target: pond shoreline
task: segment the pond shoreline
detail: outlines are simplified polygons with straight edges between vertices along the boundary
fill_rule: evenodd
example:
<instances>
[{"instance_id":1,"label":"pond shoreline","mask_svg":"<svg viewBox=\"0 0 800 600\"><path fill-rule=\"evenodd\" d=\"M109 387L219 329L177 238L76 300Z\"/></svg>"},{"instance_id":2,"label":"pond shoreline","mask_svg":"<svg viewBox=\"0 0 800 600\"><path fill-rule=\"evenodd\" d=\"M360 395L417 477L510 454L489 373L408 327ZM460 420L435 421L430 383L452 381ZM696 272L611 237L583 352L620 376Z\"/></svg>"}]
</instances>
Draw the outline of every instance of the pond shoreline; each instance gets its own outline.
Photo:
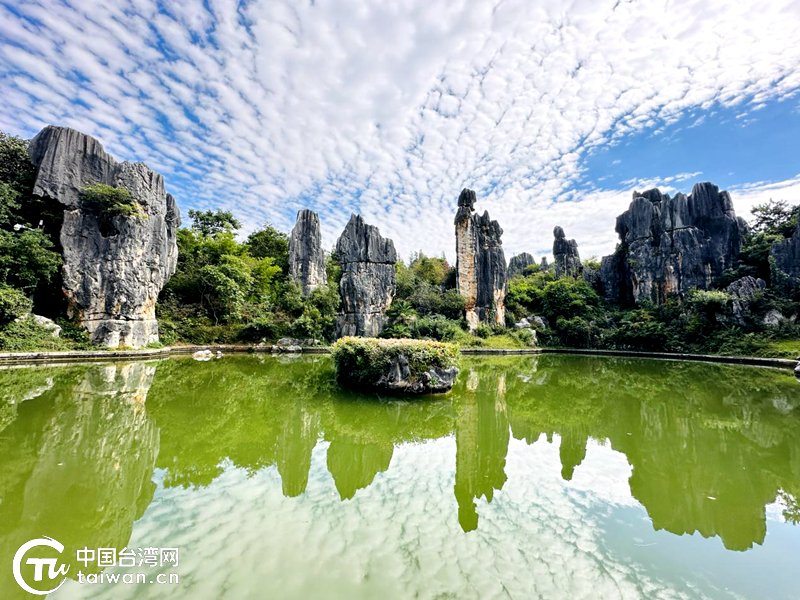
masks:
<instances>
[{"instance_id":1,"label":"pond shoreline","mask_svg":"<svg viewBox=\"0 0 800 600\"><path fill-rule=\"evenodd\" d=\"M192 345L136 350L89 350L0 353L0 365L37 362L66 362L119 360L147 358L160 358L175 355L190 355L196 352L206 350L217 353L319 354L327 354L330 350L328 346L303 347L299 351L275 350L272 345L243 345L219 344L217 345ZM797 360L777 358L656 352L643 352L615 350L567 348L512 348L506 349L484 348L462 348L461 353L468 356L483 355L528 355L551 354L570 354L592 356L609 356L680 361L709 362L789 369L793 369L799 364Z\"/></svg>"}]
</instances>

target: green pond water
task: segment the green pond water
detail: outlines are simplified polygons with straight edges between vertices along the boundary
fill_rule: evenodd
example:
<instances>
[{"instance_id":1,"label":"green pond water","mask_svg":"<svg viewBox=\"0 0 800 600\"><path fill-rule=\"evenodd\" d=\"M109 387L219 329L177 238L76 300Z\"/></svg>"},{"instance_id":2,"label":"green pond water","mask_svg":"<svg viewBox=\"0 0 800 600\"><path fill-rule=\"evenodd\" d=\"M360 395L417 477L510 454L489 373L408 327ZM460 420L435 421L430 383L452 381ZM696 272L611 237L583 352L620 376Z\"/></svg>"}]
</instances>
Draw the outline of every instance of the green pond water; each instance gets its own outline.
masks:
<instances>
[{"instance_id":1,"label":"green pond water","mask_svg":"<svg viewBox=\"0 0 800 600\"><path fill-rule=\"evenodd\" d=\"M800 598L800 441L800 387L790 372L736 366L591 357L545 355L536 357L465 358L455 389L445 396L407 401L343 392L334 387L330 357L227 356L207 363L181 358L150 362L25 367L0 369L0 598L30 598L15 582L11 565L17 549L28 540L49 536L62 543L69 576L52 598L593 598ZM141 549L138 565L104 567L76 560L82 548ZM146 583L77 583L77 571L85 575L143 573ZM179 548L179 565L151 566L142 560L148 549ZM155 583L157 574L176 574L180 583Z\"/></svg>"}]
</instances>

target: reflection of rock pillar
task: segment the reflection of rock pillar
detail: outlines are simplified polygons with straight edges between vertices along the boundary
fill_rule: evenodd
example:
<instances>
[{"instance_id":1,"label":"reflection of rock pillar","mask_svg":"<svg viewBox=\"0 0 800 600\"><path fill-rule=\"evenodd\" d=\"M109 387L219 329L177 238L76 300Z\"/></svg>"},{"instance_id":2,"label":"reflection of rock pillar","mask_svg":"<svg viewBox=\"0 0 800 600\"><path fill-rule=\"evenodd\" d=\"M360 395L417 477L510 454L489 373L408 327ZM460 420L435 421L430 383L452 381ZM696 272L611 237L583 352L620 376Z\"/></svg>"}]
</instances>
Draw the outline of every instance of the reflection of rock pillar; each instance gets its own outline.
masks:
<instances>
[{"instance_id":1,"label":"reflection of rock pillar","mask_svg":"<svg viewBox=\"0 0 800 600\"><path fill-rule=\"evenodd\" d=\"M475 500L483 496L491 503L494 490L500 490L507 479L504 470L509 438L509 430L505 399L505 374L498 377L496 386L477 387L475 395L468 395L461 401L456 422L456 481L454 491L458 505L459 522L464 531L476 530L478 523L478 517Z\"/></svg>"},{"instance_id":2,"label":"reflection of rock pillar","mask_svg":"<svg viewBox=\"0 0 800 600\"><path fill-rule=\"evenodd\" d=\"M393 453L393 443L382 444L350 440L341 438L332 440L327 452L327 466L342 500L352 498L357 490L365 488L371 484L377 474L388 469Z\"/></svg>"},{"instance_id":3,"label":"reflection of rock pillar","mask_svg":"<svg viewBox=\"0 0 800 600\"><path fill-rule=\"evenodd\" d=\"M588 441L588 436L579 434L571 429L562 433L559 450L559 454L562 467L561 473L562 477L565 481L570 481L573 476L575 468L581 464L586 455L586 448Z\"/></svg>"},{"instance_id":4,"label":"reflection of rock pillar","mask_svg":"<svg viewBox=\"0 0 800 600\"><path fill-rule=\"evenodd\" d=\"M16 497L2 499L21 507L13 524L0 523L0 555L9 548L45 532L65 545L64 555L74 561L77 548L122 547L129 541L133 523L142 514L152 498L155 486L151 480L159 445L159 432L146 413L144 402L156 369L154 364L134 363L87 368L77 386L68 387L57 380L53 393L47 392L36 402L53 402L35 445L12 449L12 453L26 454L23 458L4 457L11 462L31 464ZM70 567L70 577L80 568L87 573L93 569L77 563Z\"/></svg>"},{"instance_id":5,"label":"reflection of rock pillar","mask_svg":"<svg viewBox=\"0 0 800 600\"><path fill-rule=\"evenodd\" d=\"M277 467L281 477L283 494L288 497L300 496L306 489L310 469L312 452L317 443L319 430L319 412L310 413L303 408L295 405L295 409L291 415L286 421L277 441Z\"/></svg>"}]
</instances>

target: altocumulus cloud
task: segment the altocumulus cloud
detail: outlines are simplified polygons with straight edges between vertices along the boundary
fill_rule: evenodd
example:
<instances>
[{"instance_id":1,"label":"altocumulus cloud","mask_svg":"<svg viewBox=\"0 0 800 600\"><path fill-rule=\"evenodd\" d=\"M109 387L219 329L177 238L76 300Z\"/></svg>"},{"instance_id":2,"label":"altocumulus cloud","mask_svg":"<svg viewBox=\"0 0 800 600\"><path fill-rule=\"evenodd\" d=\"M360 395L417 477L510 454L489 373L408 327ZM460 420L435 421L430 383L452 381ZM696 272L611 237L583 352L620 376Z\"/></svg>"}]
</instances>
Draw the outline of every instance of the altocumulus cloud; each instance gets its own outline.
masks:
<instances>
[{"instance_id":1,"label":"altocumulus cloud","mask_svg":"<svg viewBox=\"0 0 800 600\"><path fill-rule=\"evenodd\" d=\"M408 0L402 2L366 1L118 0L114 2L32 0L0 3L1 129L28 136L48 122L70 126L99 137L118 157L144 161L163 172L183 207L226 207L238 214L250 229L267 220L287 230L300 206L321 212L326 245L331 245L353 210L359 212L393 238L404 256L416 249L453 256L452 221L456 196L463 185L477 189L480 202L504 226L507 252L547 250L556 222L578 239L585 257L614 249L613 217L627 205L631 190L577 187L586 153L637 132L675 122L689 111L735 106L744 115L800 90L800 5L794 0L754 3L719 0L654 1ZM651 182L686 190L694 174L662 173ZM774 182L744 188L751 203L776 190ZM776 189L797 190L800 180L792 179Z\"/></svg>"}]
</instances>

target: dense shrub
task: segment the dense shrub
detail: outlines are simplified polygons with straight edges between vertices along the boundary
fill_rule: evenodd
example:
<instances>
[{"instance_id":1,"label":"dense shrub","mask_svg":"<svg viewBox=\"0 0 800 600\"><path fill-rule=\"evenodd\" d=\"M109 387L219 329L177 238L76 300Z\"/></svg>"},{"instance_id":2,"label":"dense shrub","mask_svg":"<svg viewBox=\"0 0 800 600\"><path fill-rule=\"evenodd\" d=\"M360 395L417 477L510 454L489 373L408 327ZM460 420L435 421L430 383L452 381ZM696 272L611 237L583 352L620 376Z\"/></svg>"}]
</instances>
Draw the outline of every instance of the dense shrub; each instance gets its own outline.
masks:
<instances>
[{"instance_id":1,"label":"dense shrub","mask_svg":"<svg viewBox=\"0 0 800 600\"><path fill-rule=\"evenodd\" d=\"M0 325L6 324L31 312L32 306L32 302L25 294L18 290L6 285L0 285Z\"/></svg>"}]
</instances>

